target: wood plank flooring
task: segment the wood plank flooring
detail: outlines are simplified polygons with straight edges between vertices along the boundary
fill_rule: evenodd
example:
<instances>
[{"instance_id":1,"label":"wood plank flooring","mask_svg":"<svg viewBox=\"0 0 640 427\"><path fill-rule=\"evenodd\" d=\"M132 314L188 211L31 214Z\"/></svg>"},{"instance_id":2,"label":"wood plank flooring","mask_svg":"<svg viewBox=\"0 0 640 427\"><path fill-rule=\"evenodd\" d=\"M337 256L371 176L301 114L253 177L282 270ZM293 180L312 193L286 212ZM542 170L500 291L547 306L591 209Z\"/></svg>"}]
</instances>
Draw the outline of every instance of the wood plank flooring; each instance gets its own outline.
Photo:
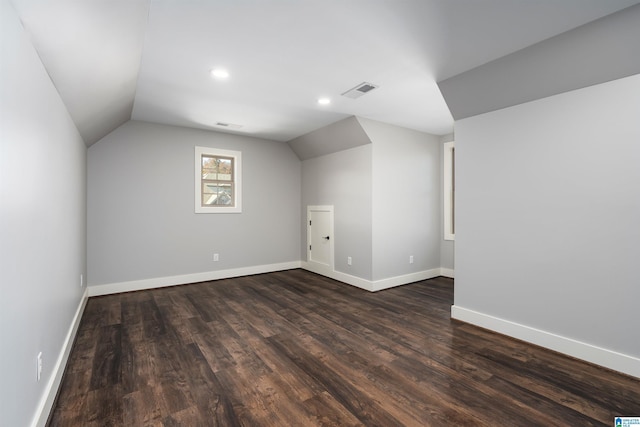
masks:
<instances>
[{"instance_id":1,"label":"wood plank flooring","mask_svg":"<svg viewBox=\"0 0 640 427\"><path fill-rule=\"evenodd\" d=\"M527 426L612 426L614 415L640 416L640 380L626 376L450 319L450 307L453 302L453 281L441 277L375 293L371 293L299 269L225 280L93 298L89 299L50 420L49 426Z\"/></svg>"}]
</instances>

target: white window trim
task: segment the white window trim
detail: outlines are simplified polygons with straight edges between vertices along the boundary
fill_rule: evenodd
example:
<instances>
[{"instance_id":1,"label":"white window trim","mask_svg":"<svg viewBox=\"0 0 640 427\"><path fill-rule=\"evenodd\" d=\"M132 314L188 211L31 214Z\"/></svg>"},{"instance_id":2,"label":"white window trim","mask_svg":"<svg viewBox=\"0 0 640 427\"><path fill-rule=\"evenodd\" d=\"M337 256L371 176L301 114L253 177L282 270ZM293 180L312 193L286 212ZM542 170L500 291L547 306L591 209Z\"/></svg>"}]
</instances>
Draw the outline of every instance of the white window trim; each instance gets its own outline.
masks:
<instances>
[{"instance_id":1,"label":"white window trim","mask_svg":"<svg viewBox=\"0 0 640 427\"><path fill-rule=\"evenodd\" d=\"M455 240L455 231L454 227L455 221L454 214L455 216L454 198L455 198L453 185L454 181L454 157L455 141L444 143L443 172L443 184L444 226L444 240Z\"/></svg>"},{"instance_id":2,"label":"white window trim","mask_svg":"<svg viewBox=\"0 0 640 427\"><path fill-rule=\"evenodd\" d=\"M207 147L203 147L195 146L195 213L242 213L242 174L241 151L236 151L219 149ZM202 179L202 163L201 161L202 155L207 155L229 157L233 158L234 169L233 173L234 177L234 193L235 201L234 206L202 206L201 201Z\"/></svg>"}]
</instances>

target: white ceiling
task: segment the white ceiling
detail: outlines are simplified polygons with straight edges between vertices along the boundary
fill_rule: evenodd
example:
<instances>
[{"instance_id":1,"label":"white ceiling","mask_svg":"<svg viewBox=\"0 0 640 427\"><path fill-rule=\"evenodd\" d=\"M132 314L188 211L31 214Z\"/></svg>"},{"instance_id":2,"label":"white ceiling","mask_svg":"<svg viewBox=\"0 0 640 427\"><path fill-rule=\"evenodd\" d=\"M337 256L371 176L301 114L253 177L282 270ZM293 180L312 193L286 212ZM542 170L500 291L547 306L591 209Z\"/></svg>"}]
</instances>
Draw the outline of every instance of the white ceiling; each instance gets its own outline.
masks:
<instances>
[{"instance_id":1,"label":"white ceiling","mask_svg":"<svg viewBox=\"0 0 640 427\"><path fill-rule=\"evenodd\" d=\"M284 142L352 115L436 134L451 133L453 120L435 82L467 70L636 3L640 0L128 0L12 0L34 45L86 143L90 145L129 119L225 131L215 124L220 121L243 126L235 132ZM339 95L365 80L381 87L356 100ZM228 68L232 76L225 82L213 80L208 73L215 65ZM329 106L319 106L316 101L321 95L333 99Z\"/></svg>"}]
</instances>

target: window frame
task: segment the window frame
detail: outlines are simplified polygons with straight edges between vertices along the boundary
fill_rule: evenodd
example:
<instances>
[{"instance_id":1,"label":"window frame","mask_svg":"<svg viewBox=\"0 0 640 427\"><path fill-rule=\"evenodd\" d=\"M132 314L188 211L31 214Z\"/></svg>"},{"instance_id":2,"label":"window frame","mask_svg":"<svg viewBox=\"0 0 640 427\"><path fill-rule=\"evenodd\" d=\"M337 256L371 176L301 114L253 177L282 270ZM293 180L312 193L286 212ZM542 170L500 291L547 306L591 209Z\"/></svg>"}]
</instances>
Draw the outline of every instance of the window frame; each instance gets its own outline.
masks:
<instances>
[{"instance_id":1,"label":"window frame","mask_svg":"<svg viewBox=\"0 0 640 427\"><path fill-rule=\"evenodd\" d=\"M242 213L242 157L240 151L227 150L208 147L195 146L195 213ZM217 205L207 206L202 204L202 195L203 181L205 181L202 177L202 156L226 158L232 159L232 178L230 182L232 185L233 205Z\"/></svg>"},{"instance_id":2,"label":"window frame","mask_svg":"<svg viewBox=\"0 0 640 427\"><path fill-rule=\"evenodd\" d=\"M444 240L455 241L455 141L451 141L444 143L443 168L443 213L444 219L443 223L444 227Z\"/></svg>"}]
</instances>

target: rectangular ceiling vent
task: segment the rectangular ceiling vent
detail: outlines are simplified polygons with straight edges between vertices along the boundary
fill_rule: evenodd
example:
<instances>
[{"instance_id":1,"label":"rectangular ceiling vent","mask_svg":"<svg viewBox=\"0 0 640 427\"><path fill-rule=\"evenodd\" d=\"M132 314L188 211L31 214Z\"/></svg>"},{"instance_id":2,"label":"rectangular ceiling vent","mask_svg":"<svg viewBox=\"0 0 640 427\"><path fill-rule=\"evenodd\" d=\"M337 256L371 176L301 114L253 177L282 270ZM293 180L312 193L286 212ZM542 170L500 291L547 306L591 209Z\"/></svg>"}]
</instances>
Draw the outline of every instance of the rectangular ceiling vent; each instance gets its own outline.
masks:
<instances>
[{"instance_id":1,"label":"rectangular ceiling vent","mask_svg":"<svg viewBox=\"0 0 640 427\"><path fill-rule=\"evenodd\" d=\"M230 129L238 129L242 128L242 125L234 124L223 122L216 122L215 126L222 127Z\"/></svg>"},{"instance_id":2,"label":"rectangular ceiling vent","mask_svg":"<svg viewBox=\"0 0 640 427\"><path fill-rule=\"evenodd\" d=\"M367 82L363 82L355 87L341 94L343 96L354 99L358 98L363 95L379 87L380 86Z\"/></svg>"}]
</instances>

